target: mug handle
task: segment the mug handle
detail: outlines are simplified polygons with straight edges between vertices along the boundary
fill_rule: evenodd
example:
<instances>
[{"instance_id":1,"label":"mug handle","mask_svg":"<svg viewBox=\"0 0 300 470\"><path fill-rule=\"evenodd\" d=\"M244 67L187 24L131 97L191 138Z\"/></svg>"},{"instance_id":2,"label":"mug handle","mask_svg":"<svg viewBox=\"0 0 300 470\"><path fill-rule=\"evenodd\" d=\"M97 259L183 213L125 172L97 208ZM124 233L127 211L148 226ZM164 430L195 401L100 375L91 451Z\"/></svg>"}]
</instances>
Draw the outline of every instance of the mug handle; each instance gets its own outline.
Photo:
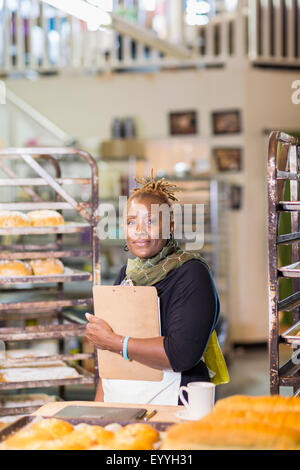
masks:
<instances>
[{"instance_id":1,"label":"mug handle","mask_svg":"<svg viewBox=\"0 0 300 470\"><path fill-rule=\"evenodd\" d=\"M188 403L184 397L183 392L186 392L188 395L188 387L184 386L181 386L179 390L179 397L186 408L189 408L189 404Z\"/></svg>"}]
</instances>

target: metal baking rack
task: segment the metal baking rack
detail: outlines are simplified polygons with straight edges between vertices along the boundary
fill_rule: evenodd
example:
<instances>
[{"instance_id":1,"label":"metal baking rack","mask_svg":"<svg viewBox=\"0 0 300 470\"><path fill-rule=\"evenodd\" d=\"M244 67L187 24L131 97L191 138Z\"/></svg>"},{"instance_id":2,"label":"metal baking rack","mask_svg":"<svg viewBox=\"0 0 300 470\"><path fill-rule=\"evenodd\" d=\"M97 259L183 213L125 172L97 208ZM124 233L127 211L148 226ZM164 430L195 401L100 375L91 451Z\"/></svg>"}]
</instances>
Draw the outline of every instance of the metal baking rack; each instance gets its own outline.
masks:
<instances>
[{"instance_id":1,"label":"metal baking rack","mask_svg":"<svg viewBox=\"0 0 300 470\"><path fill-rule=\"evenodd\" d=\"M300 143L298 139L281 132L272 132L269 139L268 164L268 223L269 263L269 340L270 362L270 394L279 394L281 385L292 387L295 395L299 394L300 386L300 337L296 335L300 330L300 257L299 246L300 240L299 217L300 207L299 192L300 170L299 160L300 156ZM286 266L279 266L279 245L291 245L291 263ZM292 312L292 326L285 332L281 333L279 315L283 311ZM284 298L279 297L279 287L280 279L291 278L291 293ZM290 344L292 353L289 360L281 365L280 344ZM283 214L288 218L291 229L289 233L281 234L279 230Z\"/></svg>"},{"instance_id":2,"label":"metal baking rack","mask_svg":"<svg viewBox=\"0 0 300 470\"><path fill-rule=\"evenodd\" d=\"M23 260L45 258L69 258L84 257L92 260L92 273L66 267L64 273L59 275L0 277L0 294L5 293L5 301L0 303L0 340L5 342L16 341L29 341L49 338L58 340L59 354L46 356L34 357L35 363L60 360L78 371L79 377L54 380L40 380L23 382L0 382L0 394L4 391L33 388L58 387L60 396L64 396L64 387L68 385L81 384L96 385L98 376L97 358L95 353L64 354L64 339L70 337L80 337L84 335L86 322L74 313L67 312L66 308L92 305L92 295L83 298L65 293L63 284L78 281L100 284L100 247L97 233L98 215L98 168L93 158L86 152L71 148L13 148L0 151L0 169L6 176L0 179L0 189L6 187L21 187L26 194L27 201L0 202L0 210L9 210L28 211L42 209L52 209L57 211L70 210L79 221L67 222L63 225L47 227L0 228L0 240L5 236L22 236L21 241L7 246L0 252L0 259ZM60 158L62 157L71 159L75 157L85 160L90 170L90 178L65 178L61 177ZM89 247L73 246L65 246L64 235L84 233L89 233ZM85 185L89 186L90 197L89 202L78 201L65 189L66 185L80 186ZM8 325L8 323L29 319L56 320L56 324L25 326ZM72 361L81 361L94 358L95 369L93 374ZM45 202L34 188L46 186L52 191L52 199ZM43 243L44 235L53 235L54 242L38 244L30 238L34 235L40 237ZM22 163L35 177L21 177L17 170ZM26 367L28 360L15 360L16 366ZM5 414L5 410L0 408L0 415ZM54 167L55 176L50 175ZM12 293L12 300L7 296Z\"/></svg>"}]
</instances>

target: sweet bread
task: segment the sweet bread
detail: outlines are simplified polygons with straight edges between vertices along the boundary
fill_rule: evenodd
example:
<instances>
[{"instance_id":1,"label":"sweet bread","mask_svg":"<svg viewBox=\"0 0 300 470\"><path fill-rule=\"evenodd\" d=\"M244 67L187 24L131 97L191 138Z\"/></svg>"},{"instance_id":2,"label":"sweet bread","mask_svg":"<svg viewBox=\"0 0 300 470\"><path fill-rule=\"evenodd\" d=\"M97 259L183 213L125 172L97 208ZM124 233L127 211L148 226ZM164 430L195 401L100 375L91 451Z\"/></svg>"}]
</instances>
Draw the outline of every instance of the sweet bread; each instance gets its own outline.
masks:
<instances>
[{"instance_id":1,"label":"sweet bread","mask_svg":"<svg viewBox=\"0 0 300 470\"><path fill-rule=\"evenodd\" d=\"M110 444L113 442L114 434L111 432L106 430L102 427L94 425L80 424L70 433L64 436L60 439L56 439L55 441L45 442L41 442L35 449L42 450L81 450L100 445L111 448Z\"/></svg>"},{"instance_id":2,"label":"sweet bread","mask_svg":"<svg viewBox=\"0 0 300 470\"><path fill-rule=\"evenodd\" d=\"M283 411L300 411L300 397L283 397L278 395L268 396L258 396L254 397L241 395L236 395L217 401L213 411L224 409L229 410L245 410L262 411L265 413L270 411L271 412L276 410L276 412Z\"/></svg>"},{"instance_id":3,"label":"sweet bread","mask_svg":"<svg viewBox=\"0 0 300 470\"><path fill-rule=\"evenodd\" d=\"M31 221L29 217L25 214L21 212L17 211L0 211L0 228L4 228L23 227L29 226L31 225Z\"/></svg>"},{"instance_id":4,"label":"sweet bread","mask_svg":"<svg viewBox=\"0 0 300 470\"><path fill-rule=\"evenodd\" d=\"M230 410L224 409L220 410L216 409L211 414L204 417L202 421L208 421L214 420L218 422L241 421L241 420L251 422L249 421L254 421L262 423L279 425L279 426L296 429L300 431L300 412L278 411L280 412L267 412L248 410Z\"/></svg>"},{"instance_id":5,"label":"sweet bread","mask_svg":"<svg viewBox=\"0 0 300 470\"><path fill-rule=\"evenodd\" d=\"M153 444L159 440L159 433L153 428L150 425L142 423L134 423L126 426L121 429L115 433L115 439L113 445L115 450L149 450L153 449Z\"/></svg>"},{"instance_id":6,"label":"sweet bread","mask_svg":"<svg viewBox=\"0 0 300 470\"><path fill-rule=\"evenodd\" d=\"M209 449L220 450L294 450L300 450L300 432L296 430L285 428L281 426L255 422L241 421L218 422L218 420L208 422L208 420L202 420L197 422L173 425L168 430L162 444L161 450L205 450Z\"/></svg>"},{"instance_id":7,"label":"sweet bread","mask_svg":"<svg viewBox=\"0 0 300 470\"><path fill-rule=\"evenodd\" d=\"M27 216L30 220L32 226L40 227L44 227L62 225L64 224L64 219L62 215L58 212L53 210L35 210L28 213L27 212Z\"/></svg>"},{"instance_id":8,"label":"sweet bread","mask_svg":"<svg viewBox=\"0 0 300 470\"><path fill-rule=\"evenodd\" d=\"M33 274L32 269L30 265L28 263L17 260L0 260L0 276L10 277L19 276L29 276Z\"/></svg>"},{"instance_id":9,"label":"sweet bread","mask_svg":"<svg viewBox=\"0 0 300 470\"><path fill-rule=\"evenodd\" d=\"M54 258L49 258L47 259L41 259L31 260L29 263L32 269L34 275L41 276L48 275L52 275L63 274L64 272L64 266L62 262L58 259Z\"/></svg>"},{"instance_id":10,"label":"sweet bread","mask_svg":"<svg viewBox=\"0 0 300 470\"><path fill-rule=\"evenodd\" d=\"M28 450L33 450L38 448L42 442L58 439L72 432L74 428L71 424L64 421L53 418L49 418L30 425L8 438L3 444L2 449L13 450L13 449Z\"/></svg>"}]
</instances>

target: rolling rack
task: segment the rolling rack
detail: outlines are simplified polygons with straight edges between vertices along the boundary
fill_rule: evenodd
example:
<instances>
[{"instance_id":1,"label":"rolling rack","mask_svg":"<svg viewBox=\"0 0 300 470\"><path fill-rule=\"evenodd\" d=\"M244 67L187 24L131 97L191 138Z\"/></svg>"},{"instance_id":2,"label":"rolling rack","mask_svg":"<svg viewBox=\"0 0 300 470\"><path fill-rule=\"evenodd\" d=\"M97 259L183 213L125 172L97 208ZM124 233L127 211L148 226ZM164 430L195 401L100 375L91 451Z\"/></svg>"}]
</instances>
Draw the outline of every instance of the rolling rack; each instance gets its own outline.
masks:
<instances>
[{"instance_id":1,"label":"rolling rack","mask_svg":"<svg viewBox=\"0 0 300 470\"><path fill-rule=\"evenodd\" d=\"M13 148L0 151L0 169L5 178L0 178L0 189L6 187L22 188L28 200L0 203L0 210L10 210L27 211L43 209L51 209L60 212L66 210L79 221L70 222L66 221L64 225L45 227L33 227L0 228L0 241L5 236L21 236L21 243L6 245L0 252L0 260L23 260L47 258L75 258L80 257L92 259L93 273L66 267L64 273L57 275L0 277L0 340L5 342L29 341L47 339L55 339L58 344L59 354L51 354L34 358L34 363L60 361L76 369L79 375L73 378L64 378L52 380L38 380L22 382L0 382L0 395L8 391L38 388L59 387L59 393L63 396L65 386L79 384L96 385L98 376L97 355L93 353L64 354L64 338L80 337L84 335L86 322L73 312L65 310L79 306L91 306L93 302L92 295L81 299L80 292L76 295L64 292L64 284L78 281L100 284L100 247L97 233L98 215L98 170L95 160L87 153L78 149L68 148ZM90 178L62 178L59 160L60 156L84 159L90 172ZM76 185L80 195L81 185L88 185L90 194L89 202L78 201L65 190L66 185ZM88 235L89 241L88 250L84 247L65 246L65 236L69 234ZM46 187L52 195L51 200L44 201L37 192L36 187ZM86 371L77 361L94 360L95 368L93 373ZM26 168L34 177L20 177L15 169L21 165ZM46 325L25 326L28 320L34 319L46 321ZM17 414L31 413L34 407L19 407ZM17 367L26 367L27 359L18 359L14 362ZM13 413L9 409L0 407L0 417ZM54 239L54 243L43 242L45 234ZM42 244L36 242L36 235L40 239ZM11 322L18 322L12 326L7 326ZM51 176L53 166L55 176ZM50 164L51 173L48 168Z\"/></svg>"},{"instance_id":2,"label":"rolling rack","mask_svg":"<svg viewBox=\"0 0 300 470\"><path fill-rule=\"evenodd\" d=\"M271 132L269 139L268 164L268 228L269 258L269 339L270 367L270 394L278 394L282 385L292 387L294 395L299 395L300 387L300 262L299 250L300 236L299 220L300 206L299 193L300 171L300 144L298 139L281 132ZM279 245L291 245L291 264L284 266L279 266ZM286 331L280 334L279 314L282 310L292 312L292 326ZM280 300L279 293L279 281L284 278L291 279L292 294ZM280 344L291 345L292 353L290 359L284 364L280 365ZM283 234L278 231L281 217L284 213L288 214L291 228L290 233ZM285 200L285 193L290 194L289 200Z\"/></svg>"}]
</instances>

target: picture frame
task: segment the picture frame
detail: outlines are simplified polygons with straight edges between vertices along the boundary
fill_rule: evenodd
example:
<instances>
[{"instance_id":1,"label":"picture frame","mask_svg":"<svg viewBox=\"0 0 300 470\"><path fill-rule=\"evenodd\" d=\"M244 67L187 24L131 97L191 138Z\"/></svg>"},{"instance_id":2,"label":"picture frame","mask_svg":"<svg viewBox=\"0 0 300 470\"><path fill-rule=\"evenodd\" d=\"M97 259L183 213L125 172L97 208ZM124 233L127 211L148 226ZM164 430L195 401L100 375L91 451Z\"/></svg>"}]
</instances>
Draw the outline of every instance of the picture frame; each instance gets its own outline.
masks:
<instances>
[{"instance_id":1,"label":"picture frame","mask_svg":"<svg viewBox=\"0 0 300 470\"><path fill-rule=\"evenodd\" d=\"M224 111L218 111L212 113L212 121L213 133L214 135L235 134L242 132L241 114L240 110L226 110Z\"/></svg>"},{"instance_id":2,"label":"picture frame","mask_svg":"<svg viewBox=\"0 0 300 470\"><path fill-rule=\"evenodd\" d=\"M197 112L193 110L186 110L188 111L169 112L169 129L170 135L193 135L197 134L198 130L198 119Z\"/></svg>"},{"instance_id":3,"label":"picture frame","mask_svg":"<svg viewBox=\"0 0 300 470\"><path fill-rule=\"evenodd\" d=\"M223 172L237 172L242 170L242 148L227 148L222 147L213 149L213 154L216 164L218 171Z\"/></svg>"}]
</instances>

